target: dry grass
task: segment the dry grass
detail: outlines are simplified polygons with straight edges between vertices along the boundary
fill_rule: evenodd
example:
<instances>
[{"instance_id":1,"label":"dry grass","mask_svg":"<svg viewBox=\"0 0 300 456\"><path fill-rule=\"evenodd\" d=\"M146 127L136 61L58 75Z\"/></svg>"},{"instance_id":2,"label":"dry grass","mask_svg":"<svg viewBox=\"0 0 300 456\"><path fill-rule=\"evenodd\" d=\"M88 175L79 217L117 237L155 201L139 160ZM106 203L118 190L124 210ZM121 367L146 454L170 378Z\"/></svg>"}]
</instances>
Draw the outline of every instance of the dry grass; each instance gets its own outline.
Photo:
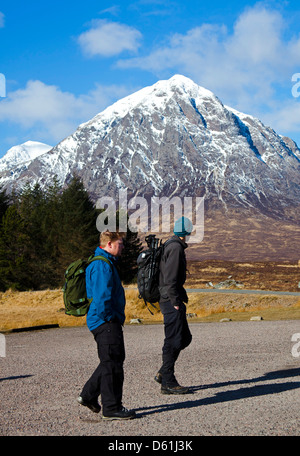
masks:
<instances>
[{"instance_id":1,"label":"dry grass","mask_svg":"<svg viewBox=\"0 0 300 456\"><path fill-rule=\"evenodd\" d=\"M235 320L249 320L251 316L259 314L265 319L300 319L300 302L299 297L290 296L256 295L240 295L229 293L190 293L187 313L196 314L190 321L218 321L225 317ZM46 325L73 326L81 326L86 324L85 317L78 318L65 315L62 294L61 290L54 290L19 292L8 290L7 292L0 294L0 332L15 329ZM157 305L157 309L150 307L154 315L151 315L149 311L138 297L138 292L134 289L127 289L126 294L126 322L129 323L131 319L138 318L145 323L157 323L162 322L162 316Z\"/></svg>"},{"instance_id":2,"label":"dry grass","mask_svg":"<svg viewBox=\"0 0 300 456\"><path fill-rule=\"evenodd\" d=\"M208 261L188 261L188 272L186 286L188 288L206 288L207 283L211 282L215 285L226 280L230 277L236 281L242 283L245 289L265 290L290 291L299 292L300 269L298 261L282 262L283 261L274 262L270 262L263 261L259 262L245 263L216 260L210 260Z\"/></svg>"},{"instance_id":3,"label":"dry grass","mask_svg":"<svg viewBox=\"0 0 300 456\"><path fill-rule=\"evenodd\" d=\"M228 318L235 321L245 321L254 316L260 316L265 320L300 319L300 299L296 296L289 296L245 294L234 294L229 292L224 294L212 293L194 293L189 295L188 312L197 314L197 320L206 322L215 321L220 321L220 319Z\"/></svg>"},{"instance_id":4,"label":"dry grass","mask_svg":"<svg viewBox=\"0 0 300 456\"><path fill-rule=\"evenodd\" d=\"M60 326L72 326L83 325L81 319L74 317L70 317L64 314L63 308L64 306L61 290L30 291L26 292L19 292L8 290L0 296L0 330L6 330L36 326L57 324Z\"/></svg>"}]
</instances>

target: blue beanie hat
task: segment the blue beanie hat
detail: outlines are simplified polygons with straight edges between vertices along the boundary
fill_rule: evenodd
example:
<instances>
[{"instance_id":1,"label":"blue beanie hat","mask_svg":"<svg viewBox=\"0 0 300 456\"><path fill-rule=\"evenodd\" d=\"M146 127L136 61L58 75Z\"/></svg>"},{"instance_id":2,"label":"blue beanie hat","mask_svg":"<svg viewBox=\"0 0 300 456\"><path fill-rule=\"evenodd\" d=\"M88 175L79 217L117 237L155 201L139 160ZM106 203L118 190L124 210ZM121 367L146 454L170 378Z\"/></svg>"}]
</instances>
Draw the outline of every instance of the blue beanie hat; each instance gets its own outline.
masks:
<instances>
[{"instance_id":1,"label":"blue beanie hat","mask_svg":"<svg viewBox=\"0 0 300 456\"><path fill-rule=\"evenodd\" d=\"M174 234L180 237L182 237L190 235L193 230L193 225L191 221L187 218L185 217L181 217L175 222L174 229Z\"/></svg>"}]
</instances>

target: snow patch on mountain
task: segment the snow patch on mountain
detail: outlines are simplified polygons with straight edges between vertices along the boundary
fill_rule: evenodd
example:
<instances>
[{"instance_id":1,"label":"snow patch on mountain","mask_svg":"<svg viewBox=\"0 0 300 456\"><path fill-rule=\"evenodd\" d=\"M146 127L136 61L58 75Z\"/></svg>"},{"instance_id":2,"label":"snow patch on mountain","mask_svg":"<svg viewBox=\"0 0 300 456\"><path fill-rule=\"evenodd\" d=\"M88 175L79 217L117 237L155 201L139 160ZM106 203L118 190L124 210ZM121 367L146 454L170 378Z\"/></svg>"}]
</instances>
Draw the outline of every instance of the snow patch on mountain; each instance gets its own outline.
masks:
<instances>
[{"instance_id":1,"label":"snow patch on mountain","mask_svg":"<svg viewBox=\"0 0 300 456\"><path fill-rule=\"evenodd\" d=\"M54 147L40 142L34 141L28 141L22 144L14 146L8 150L4 156L0 160L0 170L3 170L7 168L12 168L23 163L34 159L45 153L46 153Z\"/></svg>"}]
</instances>

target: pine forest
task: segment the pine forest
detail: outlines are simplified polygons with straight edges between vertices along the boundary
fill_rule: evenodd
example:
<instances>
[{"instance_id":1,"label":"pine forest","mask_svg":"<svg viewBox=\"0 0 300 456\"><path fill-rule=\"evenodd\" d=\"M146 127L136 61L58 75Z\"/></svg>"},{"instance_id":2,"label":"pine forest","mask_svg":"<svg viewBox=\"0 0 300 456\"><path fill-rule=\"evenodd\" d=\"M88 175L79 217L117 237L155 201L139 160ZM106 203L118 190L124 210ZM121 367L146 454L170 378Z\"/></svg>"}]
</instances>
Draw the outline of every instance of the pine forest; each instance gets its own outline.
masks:
<instances>
[{"instance_id":1,"label":"pine forest","mask_svg":"<svg viewBox=\"0 0 300 456\"><path fill-rule=\"evenodd\" d=\"M95 249L99 243L99 233L96 227L96 221L100 212L96 208L82 182L78 177L74 176L67 187L62 188L55 177L51 185L44 189L38 184L32 185L26 184L20 192L9 194L4 190L0 189L0 291L11 289L22 291L33 290L54 289L62 286L64 282L64 273L70 263L80 258L87 258L94 254ZM136 233L127 230L123 254L118 263L120 276L124 283L130 283L136 278L136 259L141 250L141 244Z\"/></svg>"}]
</instances>

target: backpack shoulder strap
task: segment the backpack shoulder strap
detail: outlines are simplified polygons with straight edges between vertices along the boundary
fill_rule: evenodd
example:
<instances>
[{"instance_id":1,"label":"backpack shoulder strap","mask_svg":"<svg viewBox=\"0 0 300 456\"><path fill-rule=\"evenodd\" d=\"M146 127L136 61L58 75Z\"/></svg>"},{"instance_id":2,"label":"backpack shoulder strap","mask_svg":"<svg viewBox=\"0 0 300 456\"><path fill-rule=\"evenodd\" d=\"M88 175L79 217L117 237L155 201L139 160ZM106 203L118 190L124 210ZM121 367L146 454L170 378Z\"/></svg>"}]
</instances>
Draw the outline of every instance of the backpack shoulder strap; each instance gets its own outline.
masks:
<instances>
[{"instance_id":1,"label":"backpack shoulder strap","mask_svg":"<svg viewBox=\"0 0 300 456\"><path fill-rule=\"evenodd\" d=\"M109 264L112 269L112 264L106 257L98 255L99 256L91 256L88 260L89 265L92 262L96 260L100 260L104 261Z\"/></svg>"},{"instance_id":2,"label":"backpack shoulder strap","mask_svg":"<svg viewBox=\"0 0 300 456\"><path fill-rule=\"evenodd\" d=\"M168 245L174 242L176 242L180 243L180 241L176 239L171 238L169 239L163 244L163 248L164 248Z\"/></svg>"}]
</instances>

